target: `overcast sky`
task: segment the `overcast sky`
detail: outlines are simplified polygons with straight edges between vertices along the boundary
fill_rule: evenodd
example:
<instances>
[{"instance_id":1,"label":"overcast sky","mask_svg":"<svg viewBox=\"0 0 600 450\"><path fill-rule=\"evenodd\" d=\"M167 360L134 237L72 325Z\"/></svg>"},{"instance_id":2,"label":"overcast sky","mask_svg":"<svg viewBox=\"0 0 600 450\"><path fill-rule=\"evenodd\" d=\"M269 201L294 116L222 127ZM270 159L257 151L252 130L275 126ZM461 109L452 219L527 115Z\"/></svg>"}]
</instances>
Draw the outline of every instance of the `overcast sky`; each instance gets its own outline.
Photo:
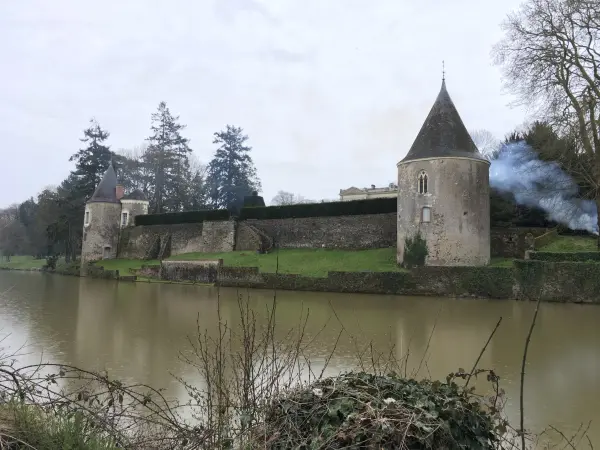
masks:
<instances>
[{"instance_id":1,"label":"overcast sky","mask_svg":"<svg viewBox=\"0 0 600 450\"><path fill-rule=\"evenodd\" d=\"M159 0L36 0L20 1L0 0L0 139L3 173L0 179L0 206L27 199L48 185L58 184L73 167L68 158L79 149L82 131L92 116L111 133L109 142L113 150L138 146L149 135L150 117L162 99L187 127L185 134L199 159L208 163L213 153L212 134L230 124L242 127L249 136L253 156L267 202L281 189L314 199L336 199L341 188L384 185L396 179L396 163L406 154L438 93L441 82L441 61L445 59L447 87L468 129L487 129L500 138L525 121L524 111L507 106L513 99L503 92L499 70L492 63L489 50L501 36L500 23L519 1L443 0Z\"/></svg>"}]
</instances>

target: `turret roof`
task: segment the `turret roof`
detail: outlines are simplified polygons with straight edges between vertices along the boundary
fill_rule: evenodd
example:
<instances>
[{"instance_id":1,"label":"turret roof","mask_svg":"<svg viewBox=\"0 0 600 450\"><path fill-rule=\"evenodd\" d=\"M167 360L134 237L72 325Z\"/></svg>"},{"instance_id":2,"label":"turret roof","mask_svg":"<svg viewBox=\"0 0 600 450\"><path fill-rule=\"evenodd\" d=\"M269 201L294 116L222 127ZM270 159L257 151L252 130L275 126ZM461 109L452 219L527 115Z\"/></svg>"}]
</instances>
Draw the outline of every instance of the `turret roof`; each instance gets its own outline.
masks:
<instances>
[{"instance_id":1,"label":"turret roof","mask_svg":"<svg viewBox=\"0 0 600 450\"><path fill-rule=\"evenodd\" d=\"M132 200L147 201L146 197L142 191L138 189L136 189L130 193L124 196L123 196L121 200Z\"/></svg>"},{"instance_id":2,"label":"turret roof","mask_svg":"<svg viewBox=\"0 0 600 450\"><path fill-rule=\"evenodd\" d=\"M443 79L441 89L410 150L401 162L426 158L447 157L465 157L484 160L473 141L447 91L445 81Z\"/></svg>"},{"instance_id":3,"label":"turret roof","mask_svg":"<svg viewBox=\"0 0 600 450\"><path fill-rule=\"evenodd\" d=\"M105 173L102 179L91 198L88 201L88 203L96 202L115 203L119 202L116 195L117 177L111 160L108 168Z\"/></svg>"}]
</instances>

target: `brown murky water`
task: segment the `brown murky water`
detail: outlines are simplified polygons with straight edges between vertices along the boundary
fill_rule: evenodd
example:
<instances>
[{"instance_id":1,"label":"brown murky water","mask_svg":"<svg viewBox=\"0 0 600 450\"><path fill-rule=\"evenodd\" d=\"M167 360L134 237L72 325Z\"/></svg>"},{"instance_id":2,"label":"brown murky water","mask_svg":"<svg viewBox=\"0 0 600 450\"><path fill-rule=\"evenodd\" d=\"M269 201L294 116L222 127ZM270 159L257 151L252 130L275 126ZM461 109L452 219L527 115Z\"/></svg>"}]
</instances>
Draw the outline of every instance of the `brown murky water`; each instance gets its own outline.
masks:
<instances>
[{"instance_id":1,"label":"brown murky water","mask_svg":"<svg viewBox=\"0 0 600 450\"><path fill-rule=\"evenodd\" d=\"M24 345L22 360L30 362L42 360L74 365L88 369L108 369L113 375L168 389L171 395L184 396L184 391L171 375L182 376L193 383L197 373L178 359L178 352L188 347L187 337L196 333L198 317L201 328L215 331L217 289L180 285L122 283L30 273L0 272L0 333L5 339L1 345L13 350ZM420 375L441 378L460 367L470 369L499 318L504 320L482 358L480 367L496 369L509 398L507 407L510 419L518 420L519 373L524 343L535 305L531 303L469 299L447 299L290 292L278 292L277 328L280 335L298 324L302 312L310 311L306 334L316 337L312 357L317 368L332 350L342 324L364 343L372 341L375 347L386 351L393 343L398 359L410 348L409 367L414 368L420 364L427 349ZM567 432L576 430L580 424L591 421L590 438L600 447L600 306L559 304L542 304L528 357L525 404L527 427L538 431L551 424ZM249 295L253 307L262 312L273 299L273 292L221 290L222 317L235 326L238 317L237 294ZM328 370L333 373L352 368L356 362L356 346L345 334L338 344Z\"/></svg>"}]
</instances>

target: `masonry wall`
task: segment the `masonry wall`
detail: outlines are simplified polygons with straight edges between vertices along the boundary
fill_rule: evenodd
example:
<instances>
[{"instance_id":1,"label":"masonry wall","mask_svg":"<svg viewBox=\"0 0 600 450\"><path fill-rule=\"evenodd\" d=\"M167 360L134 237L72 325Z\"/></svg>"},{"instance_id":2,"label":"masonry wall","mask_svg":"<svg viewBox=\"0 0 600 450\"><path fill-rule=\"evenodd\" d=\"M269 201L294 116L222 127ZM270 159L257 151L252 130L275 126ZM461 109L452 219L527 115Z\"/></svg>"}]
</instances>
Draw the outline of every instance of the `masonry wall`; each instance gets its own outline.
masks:
<instances>
[{"instance_id":1,"label":"masonry wall","mask_svg":"<svg viewBox=\"0 0 600 450\"><path fill-rule=\"evenodd\" d=\"M548 231L546 228L530 228L495 228L491 229L491 256L524 259L525 251L529 249L526 240L526 236L530 233L534 238L544 234Z\"/></svg>"},{"instance_id":2,"label":"masonry wall","mask_svg":"<svg viewBox=\"0 0 600 450\"><path fill-rule=\"evenodd\" d=\"M300 218L261 220L246 220L246 224L253 226L274 239L274 244L280 248L321 248L344 249L362 249L392 247L396 245L396 213L386 214L328 217ZM241 249L250 249L256 246L255 238L252 233L240 232L235 247Z\"/></svg>"},{"instance_id":3,"label":"masonry wall","mask_svg":"<svg viewBox=\"0 0 600 450\"><path fill-rule=\"evenodd\" d=\"M541 298L542 301L600 303L600 262L551 262L535 260L527 260L525 261L515 261L515 278L514 297L523 300L537 300Z\"/></svg>"},{"instance_id":4,"label":"masonry wall","mask_svg":"<svg viewBox=\"0 0 600 450\"><path fill-rule=\"evenodd\" d=\"M195 252L222 252L233 251L235 240L235 223L231 221L217 221L211 222L188 224L139 226L128 228L122 230L119 251L119 258L132 259L144 259L149 249L154 243L157 238L165 238L169 233L171 237L171 255Z\"/></svg>"},{"instance_id":5,"label":"masonry wall","mask_svg":"<svg viewBox=\"0 0 600 450\"><path fill-rule=\"evenodd\" d=\"M148 202L139 200L121 200L122 206L122 212L128 212L128 225L133 226L135 222L135 217L139 215L144 215L148 214Z\"/></svg>"},{"instance_id":6,"label":"masonry wall","mask_svg":"<svg viewBox=\"0 0 600 450\"><path fill-rule=\"evenodd\" d=\"M419 232L427 242L428 254L425 264L433 266L480 266L488 264L490 260L490 208L489 185L489 162L466 158L447 158L424 159L398 164L398 180L399 192L397 214L398 237L397 244L397 259L399 263L404 262L404 244L406 238L411 238ZM423 194L418 193L418 174L424 170L428 176L428 192ZM430 208L431 218L429 222L422 222L422 211L424 207Z\"/></svg>"},{"instance_id":7,"label":"masonry wall","mask_svg":"<svg viewBox=\"0 0 600 450\"><path fill-rule=\"evenodd\" d=\"M160 267L159 276L161 280L183 282L206 283L213 283L217 282L217 277L219 269L222 265L222 259L217 260L205 260L183 261L162 261Z\"/></svg>"},{"instance_id":8,"label":"masonry wall","mask_svg":"<svg viewBox=\"0 0 600 450\"><path fill-rule=\"evenodd\" d=\"M577 263L572 262L516 261L514 267L424 267L408 272L329 272L327 277L310 277L293 274L262 273L257 267L221 267L218 276L218 285L225 287L252 288L304 291L361 293L393 295L424 295L528 300L535 301L539 298L546 302L600 303L600 263L596 262Z\"/></svg>"},{"instance_id":9,"label":"masonry wall","mask_svg":"<svg viewBox=\"0 0 600 450\"><path fill-rule=\"evenodd\" d=\"M82 270L81 275L86 275L86 262L99 260L106 256L109 258L115 258L117 254L121 205L116 203L110 203L94 202L85 206L90 215L90 220L88 224L83 227L81 264ZM104 248L108 249L105 256Z\"/></svg>"}]
</instances>

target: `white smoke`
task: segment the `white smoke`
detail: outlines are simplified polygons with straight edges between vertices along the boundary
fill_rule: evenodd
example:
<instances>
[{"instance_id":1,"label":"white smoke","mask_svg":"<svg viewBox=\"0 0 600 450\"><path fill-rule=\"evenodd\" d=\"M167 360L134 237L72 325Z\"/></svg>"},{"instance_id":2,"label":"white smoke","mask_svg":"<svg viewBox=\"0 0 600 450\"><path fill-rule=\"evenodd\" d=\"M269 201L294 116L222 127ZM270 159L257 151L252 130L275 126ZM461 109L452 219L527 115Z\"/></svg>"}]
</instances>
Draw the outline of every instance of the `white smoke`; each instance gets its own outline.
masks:
<instances>
[{"instance_id":1,"label":"white smoke","mask_svg":"<svg viewBox=\"0 0 600 450\"><path fill-rule=\"evenodd\" d=\"M563 171L557 163L538 160L537 154L523 141L514 143L503 144L500 150L498 158L491 161L490 174L490 186L502 192L512 193L517 203L529 207L537 207L546 212L549 219L566 226L573 230L586 230L591 233L598 234L597 217L597 208L593 201L577 198L578 186L570 176Z\"/></svg>"}]
</instances>

